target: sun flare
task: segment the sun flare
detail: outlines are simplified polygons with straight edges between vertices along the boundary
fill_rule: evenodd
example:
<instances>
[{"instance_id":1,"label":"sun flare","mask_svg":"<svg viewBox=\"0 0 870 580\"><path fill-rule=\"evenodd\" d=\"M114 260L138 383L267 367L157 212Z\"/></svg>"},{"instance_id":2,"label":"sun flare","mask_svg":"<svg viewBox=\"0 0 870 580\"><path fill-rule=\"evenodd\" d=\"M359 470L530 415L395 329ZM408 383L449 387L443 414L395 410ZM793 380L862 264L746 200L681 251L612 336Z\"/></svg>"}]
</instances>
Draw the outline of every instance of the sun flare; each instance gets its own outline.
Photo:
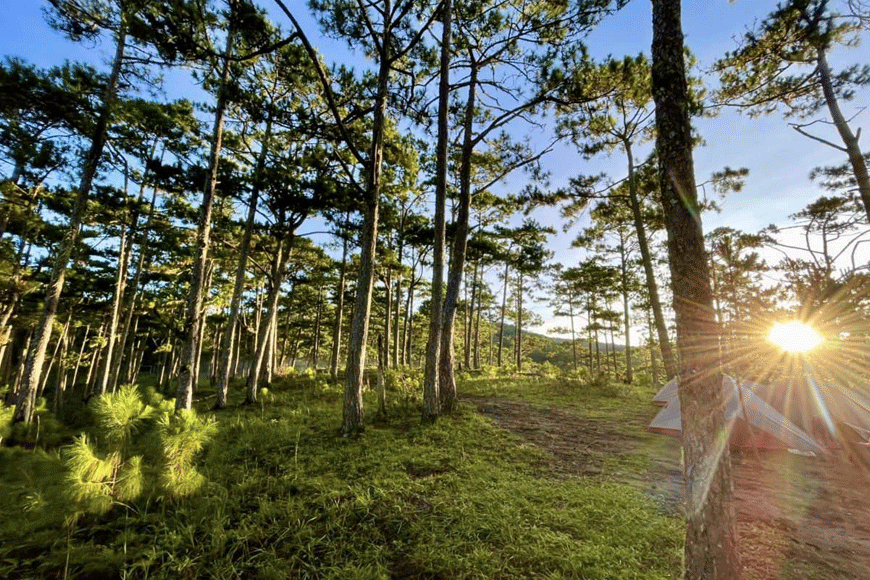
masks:
<instances>
[{"instance_id":1,"label":"sun flare","mask_svg":"<svg viewBox=\"0 0 870 580\"><path fill-rule=\"evenodd\" d=\"M801 353L809 351L820 345L824 339L813 327L797 321L791 321L786 323L776 323L771 330L768 336L769 341L783 350L788 352Z\"/></svg>"}]
</instances>

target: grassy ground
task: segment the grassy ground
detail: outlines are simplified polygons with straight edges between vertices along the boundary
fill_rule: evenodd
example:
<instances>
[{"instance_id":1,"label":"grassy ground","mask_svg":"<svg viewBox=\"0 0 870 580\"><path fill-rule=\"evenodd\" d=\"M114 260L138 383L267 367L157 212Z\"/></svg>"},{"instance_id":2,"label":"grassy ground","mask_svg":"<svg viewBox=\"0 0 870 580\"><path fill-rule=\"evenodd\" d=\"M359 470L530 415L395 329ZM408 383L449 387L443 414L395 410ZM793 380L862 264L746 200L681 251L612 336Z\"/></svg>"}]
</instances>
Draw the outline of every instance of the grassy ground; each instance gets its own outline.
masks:
<instances>
[{"instance_id":1,"label":"grassy ground","mask_svg":"<svg viewBox=\"0 0 870 580\"><path fill-rule=\"evenodd\" d=\"M194 497L174 502L152 495L113 508L108 514L65 522L63 467L58 450L0 448L0 578L315 578L428 579L517 578L650 579L679 577L682 545L681 521L662 516L655 504L631 486L603 483L598 479L564 479L540 473L540 450L524 445L463 404L457 413L425 428L419 424L419 407L405 396L392 392L388 419L369 418L368 430L356 438L339 438L341 391L311 379L299 379L277 386L259 407L236 406L217 414L219 431L198 462L209 483ZM459 385L462 392L491 393L568 406L575 412L616 418L642 404L645 394L556 387L556 383L528 377L521 379L471 379ZM366 394L366 409L375 409L374 397Z\"/></svg>"}]
</instances>

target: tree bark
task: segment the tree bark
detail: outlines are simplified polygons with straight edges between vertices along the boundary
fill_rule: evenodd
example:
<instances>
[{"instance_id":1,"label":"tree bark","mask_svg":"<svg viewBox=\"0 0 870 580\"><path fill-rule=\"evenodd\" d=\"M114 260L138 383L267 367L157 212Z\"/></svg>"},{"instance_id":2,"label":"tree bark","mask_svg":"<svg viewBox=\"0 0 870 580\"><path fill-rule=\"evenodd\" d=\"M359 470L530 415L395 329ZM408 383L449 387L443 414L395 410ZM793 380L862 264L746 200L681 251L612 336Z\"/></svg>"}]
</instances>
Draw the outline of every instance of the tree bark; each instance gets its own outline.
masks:
<instances>
[{"instance_id":1,"label":"tree bark","mask_svg":"<svg viewBox=\"0 0 870 580\"><path fill-rule=\"evenodd\" d=\"M216 409L226 408L233 350L238 329L238 321L253 230L261 188L261 181L271 140L273 119L273 109L269 107L265 130L254 173L253 185L249 199L244 233L240 246L228 321L224 333L219 366L217 376L217 392L215 405Z\"/></svg>"},{"instance_id":2,"label":"tree bark","mask_svg":"<svg viewBox=\"0 0 870 580\"><path fill-rule=\"evenodd\" d=\"M257 348L249 370L247 385L247 394L245 402L248 404L257 403L257 394L260 384L260 376L272 341L271 336L273 325L276 321L277 308L280 295L280 289L284 279L284 274L290 255L290 244L293 236L291 232L278 238L273 258L270 279L270 284L266 300L266 314L262 316L258 331Z\"/></svg>"},{"instance_id":3,"label":"tree bark","mask_svg":"<svg viewBox=\"0 0 870 580\"><path fill-rule=\"evenodd\" d=\"M347 236L343 236L343 240L342 259L340 267L339 280L337 290L337 297L336 314L333 328L330 367L330 377L333 382L337 382L338 364L340 353L341 339L344 311L347 260L348 250L348 240Z\"/></svg>"},{"instance_id":4,"label":"tree bark","mask_svg":"<svg viewBox=\"0 0 870 580\"><path fill-rule=\"evenodd\" d=\"M633 372L631 351L630 328L629 286L628 275L626 249L626 241L623 237L622 231L620 231L620 262L622 285L625 343L626 370L625 377L625 382L630 385L633 381Z\"/></svg>"},{"instance_id":5,"label":"tree bark","mask_svg":"<svg viewBox=\"0 0 870 580\"><path fill-rule=\"evenodd\" d=\"M424 400L422 415L423 422L433 422L440 412L440 362L444 328L443 311L445 244L446 232L446 200L447 186L449 130L448 123L450 86L449 85L450 59L452 39L452 0L445 0L442 6L442 34L440 52L440 67L436 154L434 236L429 334L426 351L423 394Z\"/></svg>"},{"instance_id":6,"label":"tree bark","mask_svg":"<svg viewBox=\"0 0 870 580\"><path fill-rule=\"evenodd\" d=\"M638 237L638 243L654 318L657 335L667 378L669 380L676 376L676 366L659 295L658 287L653 270L653 263L646 233L646 227L643 220L635 176L633 156L630 140L625 139L623 143L628 162L629 200L635 227Z\"/></svg>"},{"instance_id":7,"label":"tree bark","mask_svg":"<svg viewBox=\"0 0 870 580\"><path fill-rule=\"evenodd\" d=\"M184 328L185 339L182 344L181 363L175 409L191 409L194 390L199 377L197 344L201 333L203 296L205 289L206 268L210 246L211 220L217 184L217 176L222 146L224 119L229 97L228 85L231 67L231 59L235 38L235 16L231 13L229 28L227 34L217 98L209 159L209 174L205 185L200 212L196 241L197 254L193 261L191 285L189 291Z\"/></svg>"},{"instance_id":8,"label":"tree bark","mask_svg":"<svg viewBox=\"0 0 870 580\"><path fill-rule=\"evenodd\" d=\"M733 503L730 454L723 413L722 381L717 346L718 328L714 318L710 282L696 193L692 153L692 141L679 0L653 0L652 84L655 103L661 201L665 211L677 328L677 343L680 356L679 393L681 405L686 496L687 529L685 543L686 579L735 580L741 577Z\"/></svg>"},{"instance_id":9,"label":"tree bark","mask_svg":"<svg viewBox=\"0 0 870 580\"><path fill-rule=\"evenodd\" d=\"M390 74L390 62L386 54L380 54L377 91L375 99L371 146L366 175L365 207L360 237L360 261L349 341L341 434L348 435L364 430L364 413L362 396L374 276L379 214L379 201L381 189L387 94ZM392 36L390 23L385 23L380 45L386 50ZM384 14L390 14L392 1L385 0Z\"/></svg>"},{"instance_id":10,"label":"tree bark","mask_svg":"<svg viewBox=\"0 0 870 580\"><path fill-rule=\"evenodd\" d=\"M460 165L458 206L446 289L445 294L439 370L439 391L441 412L451 413L456 403L456 387L454 371L454 328L460 290L465 264L469 226L471 195L471 179L473 146L472 133L476 99L477 65L472 59L467 98L464 111L463 136Z\"/></svg>"},{"instance_id":11,"label":"tree bark","mask_svg":"<svg viewBox=\"0 0 870 580\"><path fill-rule=\"evenodd\" d=\"M858 135L853 133L841 111L832 85L830 69L827 60L824 48L818 48L817 53L817 66L826 103L831 114L832 120L844 144L856 181L861 200L868 220L870 222L870 179L866 162L858 142Z\"/></svg>"}]
</instances>

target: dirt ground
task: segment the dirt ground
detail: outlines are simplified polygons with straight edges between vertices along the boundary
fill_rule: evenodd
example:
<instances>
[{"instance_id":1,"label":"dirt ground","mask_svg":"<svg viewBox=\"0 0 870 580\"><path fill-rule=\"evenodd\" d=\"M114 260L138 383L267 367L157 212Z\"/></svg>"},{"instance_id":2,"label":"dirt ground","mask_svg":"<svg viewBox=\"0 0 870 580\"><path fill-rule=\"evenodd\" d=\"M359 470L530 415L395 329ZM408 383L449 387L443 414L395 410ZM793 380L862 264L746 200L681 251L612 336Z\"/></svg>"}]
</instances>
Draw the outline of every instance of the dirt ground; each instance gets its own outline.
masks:
<instances>
[{"instance_id":1,"label":"dirt ground","mask_svg":"<svg viewBox=\"0 0 870 580\"><path fill-rule=\"evenodd\" d=\"M760 463L750 450L732 452L734 482L742 561L746 580L804 579L821 580L870 580L870 478L848 462L831 458L805 457L777 451L760 452ZM558 409L537 407L508 399L465 396L465 400L503 429L517 434L525 441L548 451L551 458L542 468L566 477L587 476L636 485L661 503L662 509L672 513L682 511L683 487L679 441L668 437L642 433L657 409L627 417L633 429L604 420L584 418ZM649 462L646 468L638 469L638 461Z\"/></svg>"}]
</instances>

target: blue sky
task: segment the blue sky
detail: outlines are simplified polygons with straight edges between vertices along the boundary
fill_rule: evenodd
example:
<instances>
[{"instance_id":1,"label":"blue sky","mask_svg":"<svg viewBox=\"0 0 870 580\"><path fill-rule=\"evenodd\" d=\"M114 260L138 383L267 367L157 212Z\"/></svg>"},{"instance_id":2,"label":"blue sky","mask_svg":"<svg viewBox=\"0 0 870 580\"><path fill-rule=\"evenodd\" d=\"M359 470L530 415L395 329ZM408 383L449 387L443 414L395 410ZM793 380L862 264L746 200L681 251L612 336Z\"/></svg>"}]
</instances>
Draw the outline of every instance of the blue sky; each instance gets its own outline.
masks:
<instances>
[{"instance_id":1,"label":"blue sky","mask_svg":"<svg viewBox=\"0 0 870 580\"><path fill-rule=\"evenodd\" d=\"M823 193L807 178L813 167L843 162L842 153L798 135L777 115L753 119L726 110L717 118L697 120L696 124L707 145L695 150L696 177L699 183L708 179L711 173L726 166L747 167L750 171L745 190L726 199L721 213L704 216L705 232L723 224L753 233L771 223L785 224L788 215L798 211ZM20 57L41 67L47 67L67 59L99 63L111 48L107 44L91 46L69 42L45 24L41 11L43 0L5 0L0 11L0 55ZM706 0L702 2L684 0L684 26L687 42L703 70L726 51L735 47L735 38L776 6L774 0ZM590 51L596 57L648 53L651 42L651 9L649 0L633 0L628 6L592 33L588 40ZM573 175L606 172L618 179L624 175L624 161L620 153L587 162L567 146L557 149L544 163L552 173L554 186L560 185ZM360 63L360 56L348 53L343 43L321 37L302 0L291 0L287 4L301 19L313 43L332 61ZM557 260L570 265L581 258L580 252L569 247L571 235L559 235L551 244ZM865 45L856 49L836 51L831 56L832 63L868 62L870 53ZM844 104L844 112L848 118L870 103L870 91L864 90L854 102ZM560 230L560 219L554 210L535 212L537 219ZM290 24L270 0L261 0L279 24L287 30ZM852 125L865 127L865 134L870 132L870 109L857 116ZM522 186L522 181L505 184L506 189L515 190ZM636 158L644 158L648 145L636 153ZM174 86L193 96L197 92ZM835 142L836 134L828 134Z\"/></svg>"}]
</instances>

